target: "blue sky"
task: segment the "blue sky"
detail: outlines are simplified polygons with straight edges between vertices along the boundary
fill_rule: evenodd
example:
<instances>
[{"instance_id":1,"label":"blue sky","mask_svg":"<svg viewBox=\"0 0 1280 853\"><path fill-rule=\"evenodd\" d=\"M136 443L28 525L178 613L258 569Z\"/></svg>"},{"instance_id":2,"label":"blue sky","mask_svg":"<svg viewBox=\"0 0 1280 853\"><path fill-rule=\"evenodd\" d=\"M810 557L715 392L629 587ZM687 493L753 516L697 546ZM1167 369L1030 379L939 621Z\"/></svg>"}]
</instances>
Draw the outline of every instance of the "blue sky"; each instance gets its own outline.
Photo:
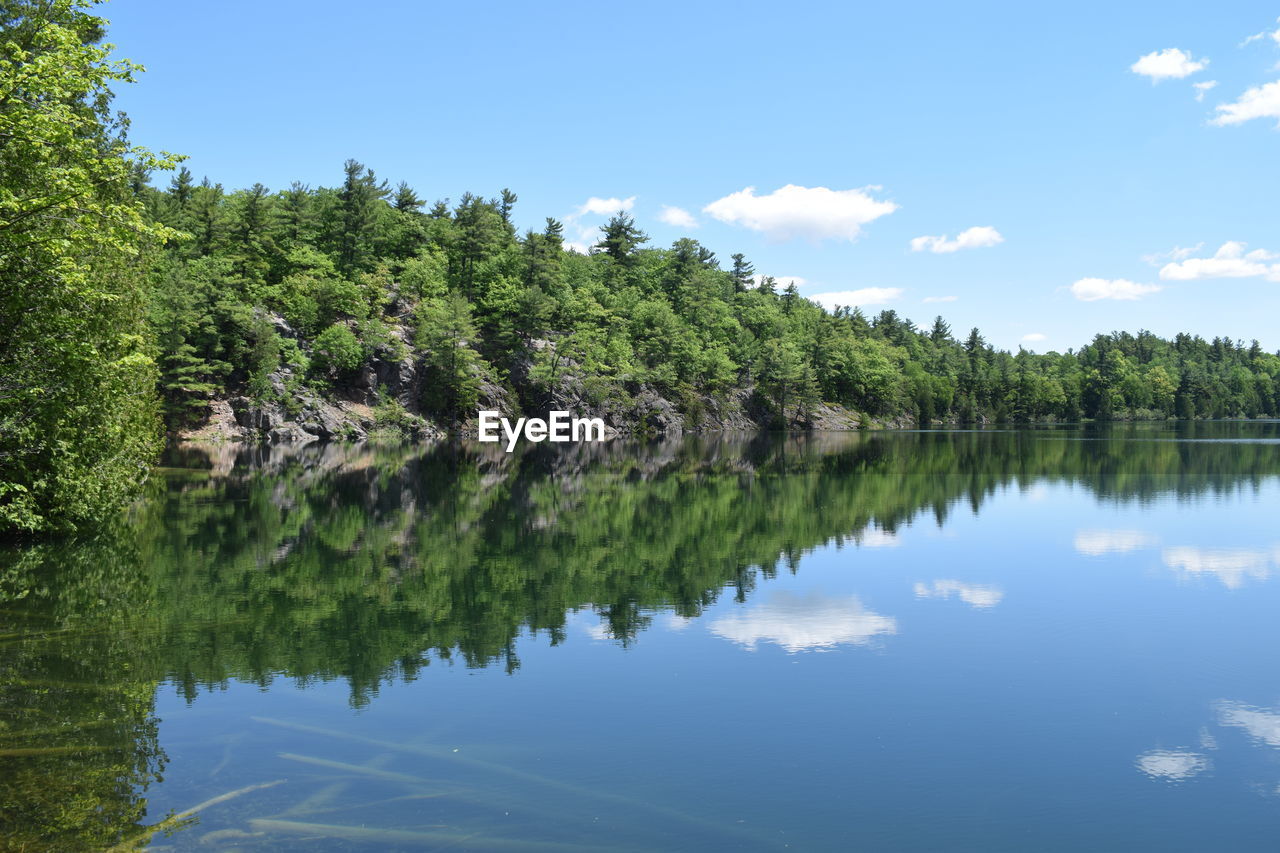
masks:
<instances>
[{"instance_id":1,"label":"blue sky","mask_svg":"<svg viewBox=\"0 0 1280 853\"><path fill-rule=\"evenodd\" d=\"M907 4L787 3L367 3L112 0L101 8L119 52L149 69L118 97L139 144L189 155L189 168L229 187L337 184L345 158L356 157L393 182L405 180L428 199L517 191L516 224L539 227L548 214L569 221L569 238L582 240L622 201L658 246L693 235L721 256L742 250L763 274L802 279L802 294L897 311L923 324L940 312L960 331L977 324L997 346L1065 350L1112 329L1228 335L1280 349L1280 207L1276 206L1280 154L1280 3L1082 3L1053 7L1021 3Z\"/></svg>"}]
</instances>

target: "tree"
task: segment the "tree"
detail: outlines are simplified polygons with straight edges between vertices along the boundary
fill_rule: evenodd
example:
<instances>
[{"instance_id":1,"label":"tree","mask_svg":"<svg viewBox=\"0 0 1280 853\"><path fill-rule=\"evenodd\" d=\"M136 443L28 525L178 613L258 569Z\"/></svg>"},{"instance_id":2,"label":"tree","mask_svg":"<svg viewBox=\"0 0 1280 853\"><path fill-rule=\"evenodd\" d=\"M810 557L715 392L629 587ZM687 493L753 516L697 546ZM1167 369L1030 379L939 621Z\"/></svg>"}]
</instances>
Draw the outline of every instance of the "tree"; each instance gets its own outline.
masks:
<instances>
[{"instance_id":1,"label":"tree","mask_svg":"<svg viewBox=\"0 0 1280 853\"><path fill-rule=\"evenodd\" d=\"M562 240L563 225L555 220L548 217L545 231L541 234L530 231L526 234L523 247L525 260L525 269L524 280L527 287L538 289L544 293L549 293L558 286L563 252Z\"/></svg>"},{"instance_id":2,"label":"tree","mask_svg":"<svg viewBox=\"0 0 1280 853\"><path fill-rule=\"evenodd\" d=\"M730 257L733 263L730 274L734 284L735 292L744 292L748 290L754 277L755 269L746 259L743 253L735 253Z\"/></svg>"},{"instance_id":3,"label":"tree","mask_svg":"<svg viewBox=\"0 0 1280 853\"><path fill-rule=\"evenodd\" d=\"M77 527L96 519L134 493L160 443L155 367L145 335L141 264L150 248L175 233L144 219L144 203L131 191L134 174L173 167L174 159L129 146L122 121L110 111L113 83L130 82L140 66L110 59L110 49L99 44L105 22L86 13L78 0L19 1L0 5L4 36L0 45L0 481L0 531L35 531Z\"/></svg>"},{"instance_id":4,"label":"tree","mask_svg":"<svg viewBox=\"0 0 1280 853\"><path fill-rule=\"evenodd\" d=\"M637 226L633 218L625 212L619 211L601 228L602 236L593 248L600 250L607 255L617 264L624 267L633 266L635 261L635 250L649 239Z\"/></svg>"},{"instance_id":5,"label":"tree","mask_svg":"<svg viewBox=\"0 0 1280 853\"><path fill-rule=\"evenodd\" d=\"M314 352L312 363L315 368L322 373L332 373L339 376L348 375L360 367L365 355L363 347L353 332L345 324L335 323L315 338Z\"/></svg>"},{"instance_id":6,"label":"tree","mask_svg":"<svg viewBox=\"0 0 1280 853\"><path fill-rule=\"evenodd\" d=\"M477 265L492 256L510 236L500 213L494 205L468 192L463 195L454 213L457 235L452 247L453 251L451 257L457 282L465 294L474 295Z\"/></svg>"},{"instance_id":7,"label":"tree","mask_svg":"<svg viewBox=\"0 0 1280 853\"><path fill-rule=\"evenodd\" d=\"M780 301L781 305L784 312L789 314L794 310L796 305L799 300L799 292L794 280L791 280L784 289Z\"/></svg>"},{"instance_id":8,"label":"tree","mask_svg":"<svg viewBox=\"0 0 1280 853\"><path fill-rule=\"evenodd\" d=\"M288 189L281 192L278 209L282 237L286 245L286 251L293 249L300 243L314 241L316 226L313 196L308 186L295 180Z\"/></svg>"},{"instance_id":9,"label":"tree","mask_svg":"<svg viewBox=\"0 0 1280 853\"><path fill-rule=\"evenodd\" d=\"M249 189L235 195L234 200L232 239L235 245L237 273L243 278L255 284L265 283L270 267L270 259L276 252L273 223L274 212L267 188L260 183L256 183Z\"/></svg>"},{"instance_id":10,"label":"tree","mask_svg":"<svg viewBox=\"0 0 1280 853\"><path fill-rule=\"evenodd\" d=\"M417 312L417 343L426 350L426 359L430 375L423 392L423 406L427 410L456 420L474 411L479 393L481 360L474 348L479 333L472 317L472 307L465 297L455 291L442 299L421 302Z\"/></svg>"},{"instance_id":11,"label":"tree","mask_svg":"<svg viewBox=\"0 0 1280 853\"><path fill-rule=\"evenodd\" d=\"M789 342L768 341L762 351L758 374L761 388L776 408L783 425L789 425L794 416L806 417L809 409L817 400L815 382L811 367Z\"/></svg>"},{"instance_id":12,"label":"tree","mask_svg":"<svg viewBox=\"0 0 1280 853\"><path fill-rule=\"evenodd\" d=\"M338 252L338 268L343 273L349 275L358 268L362 268L368 256L381 204L390 191L386 182L379 182L373 171L354 159L349 159L344 164L344 183L338 195L338 218L336 240Z\"/></svg>"},{"instance_id":13,"label":"tree","mask_svg":"<svg viewBox=\"0 0 1280 853\"><path fill-rule=\"evenodd\" d=\"M181 209L190 201L193 189L192 174L184 165L171 181L170 194L176 205Z\"/></svg>"},{"instance_id":14,"label":"tree","mask_svg":"<svg viewBox=\"0 0 1280 853\"><path fill-rule=\"evenodd\" d=\"M417 213L425 203L406 182L401 181L397 186L392 203L395 210L405 213Z\"/></svg>"},{"instance_id":15,"label":"tree","mask_svg":"<svg viewBox=\"0 0 1280 853\"><path fill-rule=\"evenodd\" d=\"M511 212L515 204L519 200L517 194L507 188L503 188L500 194L500 198L497 207L504 224L511 227Z\"/></svg>"},{"instance_id":16,"label":"tree","mask_svg":"<svg viewBox=\"0 0 1280 853\"><path fill-rule=\"evenodd\" d=\"M951 335L951 328L949 324L945 322L942 316L938 315L935 319L929 335L930 340L938 347L952 340Z\"/></svg>"},{"instance_id":17,"label":"tree","mask_svg":"<svg viewBox=\"0 0 1280 853\"><path fill-rule=\"evenodd\" d=\"M194 238L192 245L195 251L201 256L208 256L220 247L221 239L225 230L225 217L222 207L224 194L221 184L211 184L207 177L192 191L192 199L179 219L180 227L191 233Z\"/></svg>"},{"instance_id":18,"label":"tree","mask_svg":"<svg viewBox=\"0 0 1280 853\"><path fill-rule=\"evenodd\" d=\"M428 221L421 211L426 202L405 182L401 180L392 196L389 223L381 236L380 247L382 256L379 260L386 260L388 256L399 266L420 252L427 240Z\"/></svg>"}]
</instances>

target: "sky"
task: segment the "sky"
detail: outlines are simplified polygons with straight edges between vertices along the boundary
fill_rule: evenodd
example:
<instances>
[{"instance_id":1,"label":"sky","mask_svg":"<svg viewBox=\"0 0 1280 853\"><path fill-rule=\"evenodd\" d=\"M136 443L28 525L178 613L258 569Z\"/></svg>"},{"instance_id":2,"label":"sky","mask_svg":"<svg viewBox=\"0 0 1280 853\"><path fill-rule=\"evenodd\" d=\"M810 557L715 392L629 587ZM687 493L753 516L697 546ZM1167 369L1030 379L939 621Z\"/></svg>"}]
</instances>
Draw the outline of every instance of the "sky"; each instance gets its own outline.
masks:
<instances>
[{"instance_id":1,"label":"sky","mask_svg":"<svg viewBox=\"0 0 1280 853\"><path fill-rule=\"evenodd\" d=\"M1222 335L1280 349L1280 3L858 4L840 2L594 3L290 2L114 0L99 7L118 52L148 69L116 95L136 144L187 155L190 170L228 187L338 184L346 158L356 158L393 183L404 180L429 200L515 190L517 227L541 229L547 215L565 221L567 240L589 247L609 214L625 208L658 247L690 235L715 251L725 266L734 252L823 305L856 304L871 315L889 307L925 326L939 313L961 334L976 325L998 347L1065 351L1111 330Z\"/></svg>"}]
</instances>

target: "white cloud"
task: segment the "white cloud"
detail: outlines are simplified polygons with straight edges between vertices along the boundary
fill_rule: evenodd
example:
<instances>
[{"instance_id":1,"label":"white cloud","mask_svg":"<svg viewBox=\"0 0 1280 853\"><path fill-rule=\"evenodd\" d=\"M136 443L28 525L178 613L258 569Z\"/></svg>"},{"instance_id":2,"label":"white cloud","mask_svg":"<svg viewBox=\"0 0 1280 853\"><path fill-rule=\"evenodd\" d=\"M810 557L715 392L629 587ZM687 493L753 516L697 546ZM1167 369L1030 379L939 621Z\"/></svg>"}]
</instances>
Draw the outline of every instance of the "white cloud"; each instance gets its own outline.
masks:
<instances>
[{"instance_id":1,"label":"white cloud","mask_svg":"<svg viewBox=\"0 0 1280 853\"><path fill-rule=\"evenodd\" d=\"M1236 702L1224 701L1218 705L1219 722L1221 725L1242 728L1258 741L1274 747L1280 747L1280 714L1255 708Z\"/></svg>"},{"instance_id":2,"label":"white cloud","mask_svg":"<svg viewBox=\"0 0 1280 853\"><path fill-rule=\"evenodd\" d=\"M678 207L663 205L662 209L658 217L663 223L673 226L683 228L697 228L699 223L688 211Z\"/></svg>"},{"instance_id":3,"label":"white cloud","mask_svg":"<svg viewBox=\"0 0 1280 853\"><path fill-rule=\"evenodd\" d=\"M1134 73L1148 77L1155 83L1163 79L1179 79L1184 78L1205 68L1209 63L1209 59L1193 60L1191 54L1175 47L1141 56L1130 68Z\"/></svg>"},{"instance_id":4,"label":"white cloud","mask_svg":"<svg viewBox=\"0 0 1280 853\"><path fill-rule=\"evenodd\" d=\"M1191 84L1196 91L1195 100L1198 102L1203 101L1205 94L1219 84L1215 79L1211 81L1198 82Z\"/></svg>"},{"instance_id":5,"label":"white cloud","mask_svg":"<svg viewBox=\"0 0 1280 853\"><path fill-rule=\"evenodd\" d=\"M1084 278L1076 281L1069 288L1076 299L1083 301L1095 301L1108 299L1130 301L1136 300L1145 295L1161 291L1161 286L1136 283L1123 279Z\"/></svg>"},{"instance_id":6,"label":"white cloud","mask_svg":"<svg viewBox=\"0 0 1280 853\"><path fill-rule=\"evenodd\" d=\"M607 198L590 197L577 211L572 218L576 218L588 214L604 216L611 216L619 212L630 211L634 206L636 196L632 196L625 199L620 199L615 197Z\"/></svg>"},{"instance_id":7,"label":"white cloud","mask_svg":"<svg viewBox=\"0 0 1280 853\"><path fill-rule=\"evenodd\" d=\"M1140 771L1154 778L1169 781L1183 781L1209 768L1210 763L1207 757L1197 753L1181 750L1158 750L1147 752L1139 756L1136 763Z\"/></svg>"},{"instance_id":8,"label":"white cloud","mask_svg":"<svg viewBox=\"0 0 1280 853\"><path fill-rule=\"evenodd\" d=\"M811 592L801 596L785 591L778 591L765 603L716 619L708 625L711 632L754 651L760 642L772 642L792 653L807 650L829 649L842 644L866 645L879 635L892 635L897 633L896 619L867 610L856 596L832 598Z\"/></svg>"},{"instance_id":9,"label":"white cloud","mask_svg":"<svg viewBox=\"0 0 1280 853\"><path fill-rule=\"evenodd\" d=\"M1022 336L1021 340L1024 342L1040 342L1046 340L1047 338L1046 334L1035 332L1037 333L1029 333Z\"/></svg>"},{"instance_id":10,"label":"white cloud","mask_svg":"<svg viewBox=\"0 0 1280 853\"><path fill-rule=\"evenodd\" d=\"M1161 279L1184 281L1201 279L1263 277L1270 281L1280 281L1280 263L1267 263L1280 260L1280 255L1261 249L1245 252L1246 243L1231 241L1222 245L1211 258L1188 258L1179 262L1171 262L1162 267L1159 274Z\"/></svg>"},{"instance_id":11,"label":"white cloud","mask_svg":"<svg viewBox=\"0 0 1280 853\"><path fill-rule=\"evenodd\" d=\"M1191 546L1181 546L1163 549L1162 560L1168 568L1189 575L1214 574L1227 589L1239 589L1248 580L1262 581L1269 578L1274 567L1280 566L1280 548L1270 552L1255 549L1233 548L1208 549Z\"/></svg>"},{"instance_id":12,"label":"white cloud","mask_svg":"<svg viewBox=\"0 0 1280 853\"><path fill-rule=\"evenodd\" d=\"M872 287L854 290L820 293L806 297L831 311L840 306L863 306L884 304L900 297L903 291L901 288L887 288Z\"/></svg>"},{"instance_id":13,"label":"white cloud","mask_svg":"<svg viewBox=\"0 0 1280 853\"><path fill-rule=\"evenodd\" d=\"M911 241L911 248L913 252L928 251L935 253L951 253L964 249L991 247L1003 242L1005 238L992 226L974 226L959 233L955 240L950 240L948 235L915 237Z\"/></svg>"},{"instance_id":14,"label":"white cloud","mask_svg":"<svg viewBox=\"0 0 1280 853\"><path fill-rule=\"evenodd\" d=\"M1087 556L1099 556L1110 553L1124 553L1157 545L1159 540L1151 534L1136 530L1110 529L1097 529L1095 530L1080 530L1075 534L1073 545L1076 551Z\"/></svg>"},{"instance_id":15,"label":"white cloud","mask_svg":"<svg viewBox=\"0 0 1280 853\"><path fill-rule=\"evenodd\" d=\"M611 216L617 213L630 211L633 207L636 197L632 196L624 199L614 198L601 198L592 196L575 211L563 218L565 227L575 229L578 240L565 240L563 245L573 251L583 254L590 254L590 248L598 239L599 226L595 224L585 224L579 221L583 216Z\"/></svg>"},{"instance_id":16,"label":"white cloud","mask_svg":"<svg viewBox=\"0 0 1280 853\"><path fill-rule=\"evenodd\" d=\"M1199 243L1192 247L1181 247L1175 246L1172 250L1165 252L1154 253L1142 256L1142 260L1152 266L1161 266L1170 261L1179 261L1191 256L1197 252L1203 247L1203 243Z\"/></svg>"},{"instance_id":17,"label":"white cloud","mask_svg":"<svg viewBox=\"0 0 1280 853\"><path fill-rule=\"evenodd\" d=\"M1276 81L1247 89L1235 102L1218 105L1215 109L1219 114L1209 121L1212 125L1222 126L1238 124L1258 118L1280 118L1280 81Z\"/></svg>"},{"instance_id":18,"label":"white cloud","mask_svg":"<svg viewBox=\"0 0 1280 853\"><path fill-rule=\"evenodd\" d=\"M1242 41L1239 46L1243 47L1253 42L1261 40L1265 38L1270 38L1280 46L1280 29L1269 32L1265 30L1249 36ZM1280 23L1280 18L1277 18L1277 22Z\"/></svg>"},{"instance_id":19,"label":"white cloud","mask_svg":"<svg viewBox=\"0 0 1280 853\"><path fill-rule=\"evenodd\" d=\"M801 237L817 242L826 239L855 240L859 235L863 226L898 209L897 203L873 198L867 191L878 187L844 190L834 190L823 187L810 188L789 184L767 195L757 196L754 187L749 187L708 204L703 211L718 220L764 233L771 238L781 240Z\"/></svg>"},{"instance_id":20,"label":"white cloud","mask_svg":"<svg viewBox=\"0 0 1280 853\"><path fill-rule=\"evenodd\" d=\"M948 303L957 301L958 297L954 295L948 295L944 296L932 296L926 297L921 301L926 304L933 303Z\"/></svg>"},{"instance_id":21,"label":"white cloud","mask_svg":"<svg viewBox=\"0 0 1280 853\"><path fill-rule=\"evenodd\" d=\"M994 586L966 584L956 580L935 580L932 585L919 582L914 584L914 594L919 598L949 598L956 596L962 601L978 608L990 608L1000 603L1004 595L1002 590Z\"/></svg>"}]
</instances>

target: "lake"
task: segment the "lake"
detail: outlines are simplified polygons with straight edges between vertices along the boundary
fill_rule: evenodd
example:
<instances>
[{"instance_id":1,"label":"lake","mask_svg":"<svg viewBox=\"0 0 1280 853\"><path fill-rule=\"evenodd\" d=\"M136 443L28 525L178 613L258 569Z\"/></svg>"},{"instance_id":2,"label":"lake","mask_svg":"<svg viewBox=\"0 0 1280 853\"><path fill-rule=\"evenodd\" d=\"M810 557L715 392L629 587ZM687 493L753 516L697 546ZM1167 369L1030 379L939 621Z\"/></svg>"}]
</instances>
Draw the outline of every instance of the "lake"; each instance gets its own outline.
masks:
<instances>
[{"instance_id":1,"label":"lake","mask_svg":"<svg viewBox=\"0 0 1280 853\"><path fill-rule=\"evenodd\" d=\"M1275 850L1280 819L1280 422L690 437L671 441L529 446L509 455L489 444L175 450L129 517L91 538L0 554L0 849L63 851L123 849L231 850L874 850L878 851Z\"/></svg>"}]
</instances>

